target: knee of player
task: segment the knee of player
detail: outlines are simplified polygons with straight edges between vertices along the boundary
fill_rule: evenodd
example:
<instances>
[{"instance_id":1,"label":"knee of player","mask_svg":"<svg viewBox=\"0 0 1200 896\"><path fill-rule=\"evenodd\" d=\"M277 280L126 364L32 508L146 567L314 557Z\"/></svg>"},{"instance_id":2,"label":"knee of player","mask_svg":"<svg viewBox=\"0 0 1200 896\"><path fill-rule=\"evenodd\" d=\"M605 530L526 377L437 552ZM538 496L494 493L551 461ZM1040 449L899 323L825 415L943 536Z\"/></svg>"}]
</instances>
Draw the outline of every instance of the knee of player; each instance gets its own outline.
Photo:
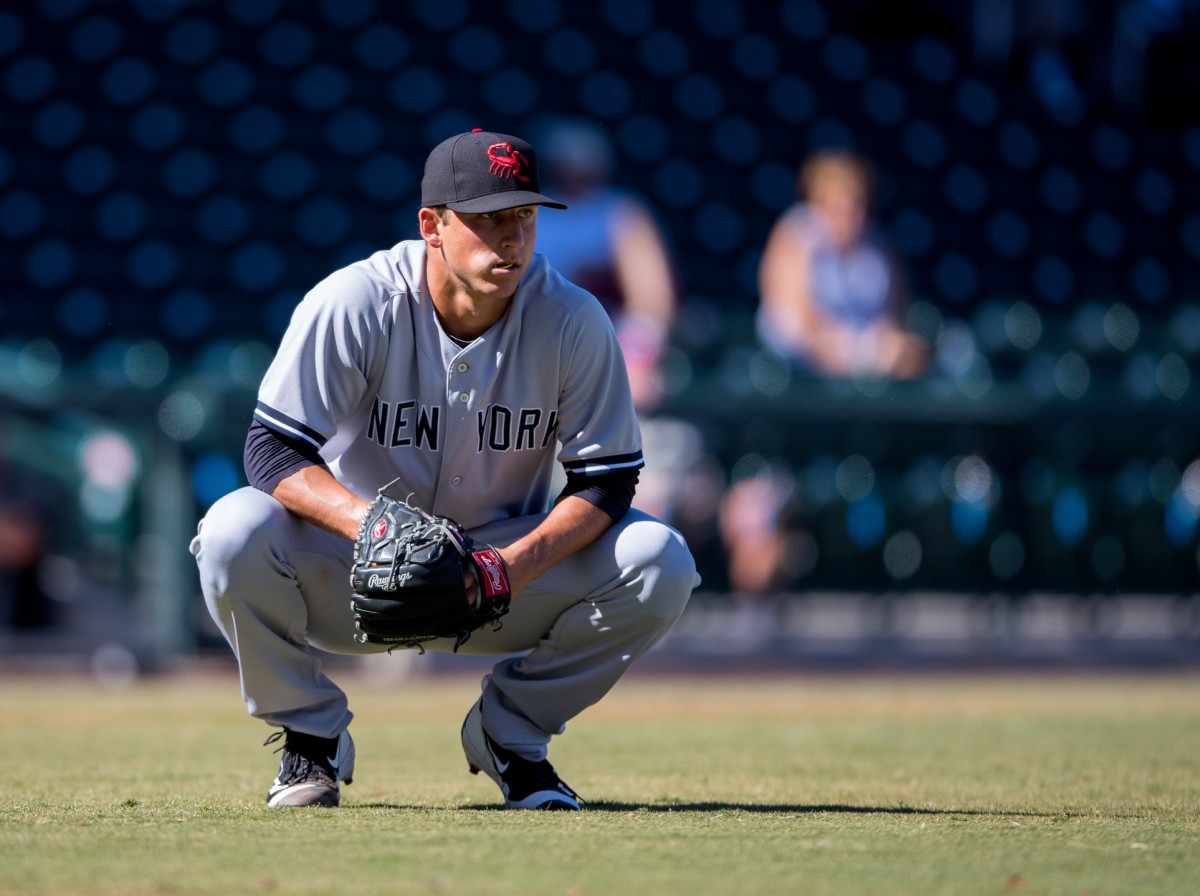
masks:
<instances>
[{"instance_id":1,"label":"knee of player","mask_svg":"<svg viewBox=\"0 0 1200 896\"><path fill-rule=\"evenodd\" d=\"M201 568L230 568L254 551L256 543L266 540L273 527L272 520L281 505L263 493L247 487L226 495L213 504L199 524L196 537L191 541L190 550Z\"/></svg>"},{"instance_id":2,"label":"knee of player","mask_svg":"<svg viewBox=\"0 0 1200 896\"><path fill-rule=\"evenodd\" d=\"M662 618L676 618L681 615L693 590L699 583L695 560L683 537L672 528L656 520L646 519L633 522L626 529L618 543L618 552L628 549L633 555L633 565L640 567L644 584L642 602L650 614Z\"/></svg>"}]
</instances>

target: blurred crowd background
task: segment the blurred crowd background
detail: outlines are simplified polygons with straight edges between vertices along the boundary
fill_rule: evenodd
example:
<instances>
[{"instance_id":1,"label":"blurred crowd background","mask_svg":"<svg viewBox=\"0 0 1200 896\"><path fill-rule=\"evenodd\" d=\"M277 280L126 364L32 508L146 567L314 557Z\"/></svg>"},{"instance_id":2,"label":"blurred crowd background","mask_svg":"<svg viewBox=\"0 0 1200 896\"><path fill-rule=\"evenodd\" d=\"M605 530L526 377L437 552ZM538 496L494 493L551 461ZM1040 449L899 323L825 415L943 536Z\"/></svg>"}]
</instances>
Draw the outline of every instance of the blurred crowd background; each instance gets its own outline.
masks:
<instances>
[{"instance_id":1,"label":"blurred crowd background","mask_svg":"<svg viewBox=\"0 0 1200 896\"><path fill-rule=\"evenodd\" d=\"M648 462L637 501L683 530L699 559L710 604L774 608L794 595L958 594L1016 603L1040 593L1074 596L1094 613L1112 596L1167 598L1179 632L1197 639L1200 488L1200 236L1200 3L1195 0L761 0L657 4L642 0L413 0L29 0L0 10L0 652L54 648L76 637L149 662L221 647L207 623L186 544L208 504L244 482L240 455L258 381L297 300L329 271L415 234L421 163L443 137L476 127L528 136L542 153L546 191L572 207L540 216L543 251L609 306L626 350L646 433Z\"/></svg>"}]
</instances>

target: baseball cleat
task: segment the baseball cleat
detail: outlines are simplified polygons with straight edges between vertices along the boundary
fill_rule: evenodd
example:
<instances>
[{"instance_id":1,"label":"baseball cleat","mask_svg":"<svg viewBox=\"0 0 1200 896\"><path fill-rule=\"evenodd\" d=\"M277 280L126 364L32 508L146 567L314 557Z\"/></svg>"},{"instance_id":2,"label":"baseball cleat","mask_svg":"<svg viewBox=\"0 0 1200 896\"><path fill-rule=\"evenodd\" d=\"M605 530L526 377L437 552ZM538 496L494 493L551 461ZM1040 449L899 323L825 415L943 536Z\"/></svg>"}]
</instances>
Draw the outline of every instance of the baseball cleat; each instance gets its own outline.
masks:
<instances>
[{"instance_id":1,"label":"baseball cleat","mask_svg":"<svg viewBox=\"0 0 1200 896\"><path fill-rule=\"evenodd\" d=\"M343 731L335 738L321 738L285 729L266 739L264 745L273 743L286 735L279 772L267 795L268 805L272 807L336 806L340 803L339 780L348 784L352 781L355 759L355 746L348 731Z\"/></svg>"},{"instance_id":2,"label":"baseball cleat","mask_svg":"<svg viewBox=\"0 0 1200 896\"><path fill-rule=\"evenodd\" d=\"M558 776L548 760L531 761L498 745L484 730L481 700L475 703L465 718L462 728L462 744L472 775L483 771L499 786L505 798L506 808L515 809L563 810L577 810L581 808L579 798Z\"/></svg>"}]
</instances>

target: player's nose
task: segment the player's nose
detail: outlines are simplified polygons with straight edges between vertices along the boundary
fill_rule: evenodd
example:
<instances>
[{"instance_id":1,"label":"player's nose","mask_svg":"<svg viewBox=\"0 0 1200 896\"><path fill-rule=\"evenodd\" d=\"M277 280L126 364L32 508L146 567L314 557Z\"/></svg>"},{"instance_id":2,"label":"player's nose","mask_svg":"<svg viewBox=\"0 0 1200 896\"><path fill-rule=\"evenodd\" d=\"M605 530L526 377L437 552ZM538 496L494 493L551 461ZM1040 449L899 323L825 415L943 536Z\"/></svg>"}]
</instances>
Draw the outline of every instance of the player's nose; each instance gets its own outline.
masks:
<instances>
[{"instance_id":1,"label":"player's nose","mask_svg":"<svg viewBox=\"0 0 1200 896\"><path fill-rule=\"evenodd\" d=\"M501 233L502 244L507 247L521 248L528 242L532 242L535 234L535 225L531 220L514 215L506 220L506 224Z\"/></svg>"}]
</instances>

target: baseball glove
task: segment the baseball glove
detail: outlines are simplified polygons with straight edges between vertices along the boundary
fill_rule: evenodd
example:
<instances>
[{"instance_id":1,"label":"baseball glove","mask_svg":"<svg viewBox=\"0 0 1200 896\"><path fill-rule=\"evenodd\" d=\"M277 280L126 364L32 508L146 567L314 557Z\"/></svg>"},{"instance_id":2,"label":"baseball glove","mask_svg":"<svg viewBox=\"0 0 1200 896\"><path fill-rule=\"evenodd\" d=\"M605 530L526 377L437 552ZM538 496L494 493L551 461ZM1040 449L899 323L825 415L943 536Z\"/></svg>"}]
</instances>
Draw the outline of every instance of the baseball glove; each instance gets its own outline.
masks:
<instances>
[{"instance_id":1,"label":"baseball glove","mask_svg":"<svg viewBox=\"0 0 1200 896\"><path fill-rule=\"evenodd\" d=\"M442 638L455 638L455 652L478 629L489 623L499 629L501 617L508 612L511 596L506 566L496 550L488 545L475 543L458 523L445 517L434 517L417 507L380 493L368 509L357 536L350 581L353 592L351 603L359 642L418 648L426 641ZM469 602L463 573L471 569L479 583L475 604Z\"/></svg>"}]
</instances>

